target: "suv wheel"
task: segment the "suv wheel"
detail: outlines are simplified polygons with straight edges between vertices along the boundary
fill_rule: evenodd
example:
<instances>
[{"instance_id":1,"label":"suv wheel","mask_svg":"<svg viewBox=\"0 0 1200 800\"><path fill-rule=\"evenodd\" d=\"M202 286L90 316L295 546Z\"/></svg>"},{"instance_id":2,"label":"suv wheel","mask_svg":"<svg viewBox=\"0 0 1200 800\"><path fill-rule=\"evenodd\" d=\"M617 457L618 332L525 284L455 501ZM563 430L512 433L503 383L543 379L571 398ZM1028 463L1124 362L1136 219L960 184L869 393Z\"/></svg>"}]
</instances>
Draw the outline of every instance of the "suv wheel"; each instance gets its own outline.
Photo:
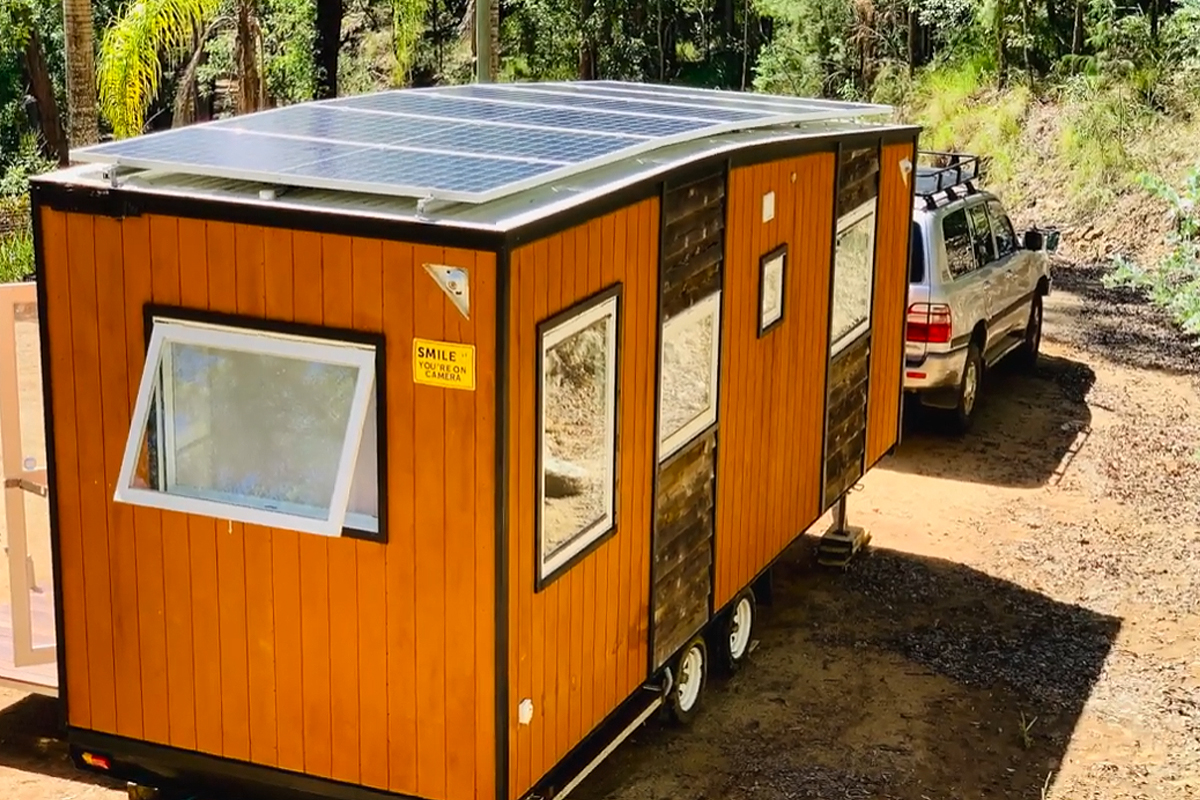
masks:
<instances>
[{"instance_id":1,"label":"suv wheel","mask_svg":"<svg viewBox=\"0 0 1200 800\"><path fill-rule=\"evenodd\" d=\"M979 396L982 383L983 363L978 342L972 341L968 347L966 358L958 389L957 403L952 412L953 426L956 432L964 433L969 429Z\"/></svg>"},{"instance_id":2,"label":"suv wheel","mask_svg":"<svg viewBox=\"0 0 1200 800\"><path fill-rule=\"evenodd\" d=\"M1024 340L1020 350L1020 363L1022 368L1031 372L1036 368L1042 335L1043 315L1043 303L1040 295L1035 294L1031 303L1030 313L1024 336Z\"/></svg>"}]
</instances>

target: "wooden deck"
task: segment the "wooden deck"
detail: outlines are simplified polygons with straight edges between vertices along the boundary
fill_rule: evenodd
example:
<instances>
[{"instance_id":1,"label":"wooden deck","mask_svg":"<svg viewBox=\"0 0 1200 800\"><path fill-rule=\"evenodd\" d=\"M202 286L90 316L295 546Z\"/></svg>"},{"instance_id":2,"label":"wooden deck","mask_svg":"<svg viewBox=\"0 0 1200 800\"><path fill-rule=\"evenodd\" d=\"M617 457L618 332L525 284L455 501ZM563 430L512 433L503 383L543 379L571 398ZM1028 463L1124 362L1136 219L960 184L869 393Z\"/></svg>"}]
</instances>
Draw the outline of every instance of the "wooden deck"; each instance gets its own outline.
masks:
<instances>
[{"instance_id":1,"label":"wooden deck","mask_svg":"<svg viewBox=\"0 0 1200 800\"><path fill-rule=\"evenodd\" d=\"M56 663L52 661L48 663L29 667L17 668L13 663L13 643L11 605L0 603L0 684L43 694L56 695L58 680ZM35 647L53 646L55 639L53 596L52 590L48 586L43 592L30 594L30 601Z\"/></svg>"}]
</instances>

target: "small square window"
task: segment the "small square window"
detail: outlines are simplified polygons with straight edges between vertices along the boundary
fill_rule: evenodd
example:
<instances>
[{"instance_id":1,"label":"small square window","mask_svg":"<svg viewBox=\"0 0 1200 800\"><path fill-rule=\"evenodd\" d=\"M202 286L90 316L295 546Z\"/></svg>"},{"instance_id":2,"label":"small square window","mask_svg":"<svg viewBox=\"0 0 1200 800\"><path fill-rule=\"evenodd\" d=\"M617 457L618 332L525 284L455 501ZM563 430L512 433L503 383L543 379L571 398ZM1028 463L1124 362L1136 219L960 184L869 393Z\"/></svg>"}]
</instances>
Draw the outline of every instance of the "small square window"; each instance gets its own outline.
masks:
<instances>
[{"instance_id":1,"label":"small square window","mask_svg":"<svg viewBox=\"0 0 1200 800\"><path fill-rule=\"evenodd\" d=\"M781 322L783 317L786 282L786 273L787 248L786 243L764 256L760 261L759 299L760 305L759 337L765 334Z\"/></svg>"},{"instance_id":2,"label":"small square window","mask_svg":"<svg viewBox=\"0 0 1200 800\"><path fill-rule=\"evenodd\" d=\"M875 255L876 199L871 199L844 216L838 223L833 279L833 302L830 338L832 354L839 352L870 328L871 302Z\"/></svg>"},{"instance_id":3,"label":"small square window","mask_svg":"<svg viewBox=\"0 0 1200 800\"><path fill-rule=\"evenodd\" d=\"M156 317L114 499L121 502L336 537L346 528L373 536L379 534L378 427L375 382L376 348L372 345L278 334L270 332Z\"/></svg>"},{"instance_id":4,"label":"small square window","mask_svg":"<svg viewBox=\"0 0 1200 800\"><path fill-rule=\"evenodd\" d=\"M615 529L614 500L616 457L616 394L620 288L619 284L540 325L539 407L538 546L538 579L540 584Z\"/></svg>"},{"instance_id":5,"label":"small square window","mask_svg":"<svg viewBox=\"0 0 1200 800\"><path fill-rule=\"evenodd\" d=\"M719 290L664 322L662 334L661 391L659 410L660 444L660 458L664 460L717 421L718 368L720 339L720 294Z\"/></svg>"}]
</instances>

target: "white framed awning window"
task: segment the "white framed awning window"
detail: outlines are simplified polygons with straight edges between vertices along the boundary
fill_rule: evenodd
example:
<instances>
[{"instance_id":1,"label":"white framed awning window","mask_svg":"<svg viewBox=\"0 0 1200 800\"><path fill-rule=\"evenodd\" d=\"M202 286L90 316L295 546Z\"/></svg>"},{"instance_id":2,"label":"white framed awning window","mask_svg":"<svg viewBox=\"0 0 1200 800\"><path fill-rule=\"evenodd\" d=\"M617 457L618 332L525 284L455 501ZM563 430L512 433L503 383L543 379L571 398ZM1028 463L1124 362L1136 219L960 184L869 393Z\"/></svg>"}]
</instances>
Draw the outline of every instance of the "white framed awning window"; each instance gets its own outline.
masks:
<instances>
[{"instance_id":1,"label":"white framed awning window","mask_svg":"<svg viewBox=\"0 0 1200 800\"><path fill-rule=\"evenodd\" d=\"M671 317L662 325L659 415L660 460L666 459L716 422L720 341L720 291L718 290Z\"/></svg>"},{"instance_id":2,"label":"white framed awning window","mask_svg":"<svg viewBox=\"0 0 1200 800\"><path fill-rule=\"evenodd\" d=\"M378 459L375 379L376 349L373 345L160 317L155 317L114 498L118 502L328 536L340 536L346 528L370 535L379 533Z\"/></svg>"},{"instance_id":3,"label":"white framed awning window","mask_svg":"<svg viewBox=\"0 0 1200 800\"><path fill-rule=\"evenodd\" d=\"M870 328L872 291L874 274L877 198L872 198L846 214L838 220L834 262L830 341L831 354L837 354Z\"/></svg>"}]
</instances>

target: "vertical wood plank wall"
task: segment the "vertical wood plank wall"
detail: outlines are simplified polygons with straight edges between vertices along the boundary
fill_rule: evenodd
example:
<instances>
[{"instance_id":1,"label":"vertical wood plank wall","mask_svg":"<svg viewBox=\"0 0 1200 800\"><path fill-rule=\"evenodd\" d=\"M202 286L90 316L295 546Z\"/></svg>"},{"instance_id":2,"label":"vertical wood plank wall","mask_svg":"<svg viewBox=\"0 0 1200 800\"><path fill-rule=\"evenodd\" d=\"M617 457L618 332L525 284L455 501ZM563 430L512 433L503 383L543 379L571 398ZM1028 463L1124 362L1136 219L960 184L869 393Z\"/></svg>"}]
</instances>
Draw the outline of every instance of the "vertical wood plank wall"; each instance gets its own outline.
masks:
<instances>
[{"instance_id":1,"label":"vertical wood plank wall","mask_svg":"<svg viewBox=\"0 0 1200 800\"><path fill-rule=\"evenodd\" d=\"M719 608L752 579L785 545L818 518L822 450L835 158L831 152L734 169L729 178L729 220L726 238L726 272L723 308L718 448L715 606ZM784 318L781 324L758 339L759 258L785 242L788 248L785 276ZM775 217L763 223L763 195L775 192Z\"/></svg>"},{"instance_id":2,"label":"vertical wood plank wall","mask_svg":"<svg viewBox=\"0 0 1200 800\"><path fill-rule=\"evenodd\" d=\"M649 569L657 317L659 202L655 197L517 249L511 256L510 300L511 392L510 447L509 768L510 796L518 798L645 680L647 667ZM535 592L536 396L537 323L618 281L623 283L619 345L617 533L539 592ZM518 706L524 697L532 700L534 711L530 725L518 725Z\"/></svg>"},{"instance_id":3,"label":"vertical wood plank wall","mask_svg":"<svg viewBox=\"0 0 1200 800\"><path fill-rule=\"evenodd\" d=\"M495 784L494 654L495 260L493 254L159 216L112 219L42 209L42 217L50 364L57 472L51 498L57 505L61 558L69 723L74 726L437 800L494 796ZM112 497L145 354L143 307L148 302L379 332L387 337L389 543L317 536L115 504ZM471 343L477 346L477 390L472 393L412 384L412 336ZM428 261L471 269L472 318L464 320L421 266ZM592 608L605 608L610 587L596 581L595 558L586 573ZM644 604L631 575L622 579L631 621ZM628 533L608 546L626 553L637 528L634 508L625 506ZM639 238L618 245L631 265L645 249ZM644 419L628 413L626 441L636 441ZM653 240L650 213L638 213L638 236ZM612 616L606 646L628 631ZM607 698L628 687L615 684L599 688ZM630 294L637 299L646 293L639 279ZM607 276L622 259L605 258Z\"/></svg>"},{"instance_id":4,"label":"vertical wood plank wall","mask_svg":"<svg viewBox=\"0 0 1200 800\"><path fill-rule=\"evenodd\" d=\"M877 238L872 321L870 384L865 465L871 467L897 442L901 396L904 311L907 305L909 250L910 246L912 197L910 185L904 179L900 164L905 158L915 165L914 145L910 143L886 144L882 149L880 163L879 225Z\"/></svg>"}]
</instances>

